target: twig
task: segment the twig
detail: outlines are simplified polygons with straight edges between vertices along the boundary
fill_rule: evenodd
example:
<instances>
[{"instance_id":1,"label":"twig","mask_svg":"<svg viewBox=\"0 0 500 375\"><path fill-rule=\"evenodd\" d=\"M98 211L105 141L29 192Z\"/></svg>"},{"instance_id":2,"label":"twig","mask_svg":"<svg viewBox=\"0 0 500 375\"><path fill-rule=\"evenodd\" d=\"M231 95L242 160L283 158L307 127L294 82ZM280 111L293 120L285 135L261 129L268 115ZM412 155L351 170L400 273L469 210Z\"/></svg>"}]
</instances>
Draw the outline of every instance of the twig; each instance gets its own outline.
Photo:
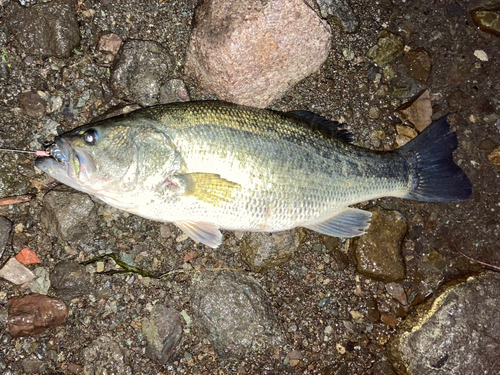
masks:
<instances>
[{"instance_id":1,"label":"twig","mask_svg":"<svg viewBox=\"0 0 500 375\"><path fill-rule=\"evenodd\" d=\"M203 268L201 269L189 269L191 270L179 269L170 271L163 274L158 277L160 279L165 278L174 274L179 273L185 273L203 271L226 271L245 271L245 269L233 268Z\"/></svg>"},{"instance_id":2,"label":"twig","mask_svg":"<svg viewBox=\"0 0 500 375\"><path fill-rule=\"evenodd\" d=\"M454 246L456 251L458 252L463 256L473 262L480 264L484 266L489 267L498 272L500 272L500 267L487 263L477 260L469 256L464 253L454 244L452 245Z\"/></svg>"},{"instance_id":3,"label":"twig","mask_svg":"<svg viewBox=\"0 0 500 375\"><path fill-rule=\"evenodd\" d=\"M34 195L32 194L26 194L28 195L24 195L8 197L0 198L0 206L23 203L31 201L34 197Z\"/></svg>"}]
</instances>

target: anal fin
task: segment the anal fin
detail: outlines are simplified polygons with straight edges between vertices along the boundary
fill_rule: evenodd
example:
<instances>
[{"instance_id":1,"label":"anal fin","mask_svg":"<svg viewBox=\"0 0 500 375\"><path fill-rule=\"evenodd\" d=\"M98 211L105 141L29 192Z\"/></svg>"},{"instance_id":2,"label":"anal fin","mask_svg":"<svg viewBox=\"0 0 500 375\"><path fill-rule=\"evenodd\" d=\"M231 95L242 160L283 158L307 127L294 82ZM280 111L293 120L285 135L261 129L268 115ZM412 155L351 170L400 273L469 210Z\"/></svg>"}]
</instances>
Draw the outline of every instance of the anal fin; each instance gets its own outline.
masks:
<instances>
[{"instance_id":1,"label":"anal fin","mask_svg":"<svg viewBox=\"0 0 500 375\"><path fill-rule=\"evenodd\" d=\"M199 242L204 244L209 247L213 248L217 248L222 242L222 234L217 226L214 224L206 222L182 221L177 221L173 223L193 240L197 243Z\"/></svg>"},{"instance_id":2,"label":"anal fin","mask_svg":"<svg viewBox=\"0 0 500 375\"><path fill-rule=\"evenodd\" d=\"M306 228L331 236L349 238L364 234L366 229L369 227L372 214L371 212L354 208L346 207L334 216L324 222L303 226Z\"/></svg>"}]
</instances>

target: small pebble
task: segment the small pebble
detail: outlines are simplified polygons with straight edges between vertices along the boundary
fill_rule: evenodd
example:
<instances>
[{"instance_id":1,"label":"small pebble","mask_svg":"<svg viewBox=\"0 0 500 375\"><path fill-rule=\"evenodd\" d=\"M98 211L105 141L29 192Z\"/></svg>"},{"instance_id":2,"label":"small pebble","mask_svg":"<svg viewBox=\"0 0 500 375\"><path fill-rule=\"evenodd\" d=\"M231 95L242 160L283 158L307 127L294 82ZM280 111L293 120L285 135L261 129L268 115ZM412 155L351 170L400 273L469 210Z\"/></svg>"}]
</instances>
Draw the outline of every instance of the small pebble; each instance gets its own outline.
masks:
<instances>
[{"instance_id":1,"label":"small pebble","mask_svg":"<svg viewBox=\"0 0 500 375\"><path fill-rule=\"evenodd\" d=\"M500 147L498 147L492 151L488 156L488 159L491 164L496 166L500 166Z\"/></svg>"},{"instance_id":2,"label":"small pebble","mask_svg":"<svg viewBox=\"0 0 500 375\"><path fill-rule=\"evenodd\" d=\"M488 61L488 57L485 51L481 50L475 50L474 53L475 57L476 57L481 61L485 62Z\"/></svg>"},{"instance_id":3,"label":"small pebble","mask_svg":"<svg viewBox=\"0 0 500 375\"><path fill-rule=\"evenodd\" d=\"M376 107L371 107L368 114L371 119L375 119L379 118L380 114L380 110Z\"/></svg>"},{"instance_id":4,"label":"small pebble","mask_svg":"<svg viewBox=\"0 0 500 375\"><path fill-rule=\"evenodd\" d=\"M390 295L399 302L404 305L407 305L407 297L404 289L402 285L394 282L390 282L385 285L386 290L388 293Z\"/></svg>"},{"instance_id":5,"label":"small pebble","mask_svg":"<svg viewBox=\"0 0 500 375\"><path fill-rule=\"evenodd\" d=\"M25 265L34 264L40 263L40 260L36 254L27 247L23 249L15 256L18 261Z\"/></svg>"},{"instance_id":6,"label":"small pebble","mask_svg":"<svg viewBox=\"0 0 500 375\"><path fill-rule=\"evenodd\" d=\"M361 312L353 310L349 312L351 313L350 314L355 321L358 322L363 320L364 316Z\"/></svg>"},{"instance_id":7,"label":"small pebble","mask_svg":"<svg viewBox=\"0 0 500 375\"><path fill-rule=\"evenodd\" d=\"M103 272L104 270L104 262L97 262L96 267L96 272Z\"/></svg>"},{"instance_id":8,"label":"small pebble","mask_svg":"<svg viewBox=\"0 0 500 375\"><path fill-rule=\"evenodd\" d=\"M98 48L100 52L108 53L113 54L117 54L119 50L122 43L122 39L117 35L112 33L111 34L107 34L102 36L99 41Z\"/></svg>"},{"instance_id":9,"label":"small pebble","mask_svg":"<svg viewBox=\"0 0 500 375\"><path fill-rule=\"evenodd\" d=\"M383 313L380 318L383 323L389 326L394 329L397 327L398 323L399 323L397 318L392 315Z\"/></svg>"},{"instance_id":10,"label":"small pebble","mask_svg":"<svg viewBox=\"0 0 500 375\"><path fill-rule=\"evenodd\" d=\"M341 354L345 354L346 350L344 346L343 346L339 343L337 343L336 346L337 351Z\"/></svg>"},{"instance_id":11,"label":"small pebble","mask_svg":"<svg viewBox=\"0 0 500 375\"><path fill-rule=\"evenodd\" d=\"M330 326L325 327L324 332L324 334L328 336L332 333L333 329L332 326L328 325Z\"/></svg>"}]
</instances>

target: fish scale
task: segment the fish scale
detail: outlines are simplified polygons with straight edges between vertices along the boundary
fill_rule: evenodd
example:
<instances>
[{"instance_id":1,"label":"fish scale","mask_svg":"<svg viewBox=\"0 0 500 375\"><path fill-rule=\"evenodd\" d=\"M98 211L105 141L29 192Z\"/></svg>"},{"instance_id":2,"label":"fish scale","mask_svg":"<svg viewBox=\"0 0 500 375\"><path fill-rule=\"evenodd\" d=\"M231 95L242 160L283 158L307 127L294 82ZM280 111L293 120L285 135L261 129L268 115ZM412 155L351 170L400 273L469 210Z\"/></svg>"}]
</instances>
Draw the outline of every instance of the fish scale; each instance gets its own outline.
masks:
<instances>
[{"instance_id":1,"label":"fish scale","mask_svg":"<svg viewBox=\"0 0 500 375\"><path fill-rule=\"evenodd\" d=\"M358 153L349 150L346 144L335 138L325 137L321 129L281 113L266 111L262 117L262 111L229 105L223 106L219 104L214 108L205 104L200 106L186 105L163 106L152 110L152 117L158 119L182 156L186 167L183 173L202 171L218 175L243 186L232 202L211 210L210 214L221 227L227 229L277 231L332 217L336 210L353 203L386 195L403 195L407 192L408 176L403 167L398 170L392 169L393 180L387 179L384 164L392 164L397 155L391 154L380 155L364 152L362 160ZM200 204L199 212L192 212L198 221L208 213ZM325 158L323 154L340 155L334 160ZM363 170L371 170L373 177L368 180ZM348 164L351 175L342 172ZM355 156L350 160L345 157L351 155ZM309 126L313 132L306 132ZM375 177L378 171L381 177ZM373 162L374 157L380 160Z\"/></svg>"},{"instance_id":2,"label":"fish scale","mask_svg":"<svg viewBox=\"0 0 500 375\"><path fill-rule=\"evenodd\" d=\"M37 166L55 178L77 189L94 195L112 205L149 219L166 222L173 222L195 240L212 247L218 246L223 239L219 229L275 232L301 226L334 236L351 237L362 234L369 224L370 212L347 207L363 201L388 196L436 202L466 199L471 193L470 183L461 169L454 164L451 154L458 144L445 119L437 122L403 148L388 152L379 152L355 146L347 142L351 137L335 123L309 112L302 111L289 113L246 107L217 101L166 104L148 108L78 128L57 138L49 150L64 150L51 158L38 158ZM89 135L96 144L86 144L85 134Z\"/></svg>"}]
</instances>

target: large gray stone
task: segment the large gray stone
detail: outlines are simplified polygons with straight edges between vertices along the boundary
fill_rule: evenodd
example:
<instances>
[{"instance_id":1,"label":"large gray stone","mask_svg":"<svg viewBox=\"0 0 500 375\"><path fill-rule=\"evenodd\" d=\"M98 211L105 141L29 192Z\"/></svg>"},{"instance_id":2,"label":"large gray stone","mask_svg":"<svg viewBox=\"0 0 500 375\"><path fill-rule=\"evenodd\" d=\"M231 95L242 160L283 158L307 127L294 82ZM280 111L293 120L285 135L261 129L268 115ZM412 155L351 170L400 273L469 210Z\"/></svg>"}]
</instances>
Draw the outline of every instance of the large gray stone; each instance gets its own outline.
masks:
<instances>
[{"instance_id":1,"label":"large gray stone","mask_svg":"<svg viewBox=\"0 0 500 375\"><path fill-rule=\"evenodd\" d=\"M436 296L417 308L416 312L408 317L399 328L398 332L389 343L389 353L398 374L417 375L462 375L497 374L500 368L500 339L498 333L500 329L500 274L489 272L481 276L468 278L467 280L446 285L442 289Z\"/></svg>"},{"instance_id":2,"label":"large gray stone","mask_svg":"<svg viewBox=\"0 0 500 375\"><path fill-rule=\"evenodd\" d=\"M97 227L97 218L95 205L88 195L73 191L66 191L52 190L45 195L43 199L43 209L41 215L41 220L45 227L47 227L53 235L75 247L79 244L86 244L92 241L94 237L94 233Z\"/></svg>"},{"instance_id":3,"label":"large gray stone","mask_svg":"<svg viewBox=\"0 0 500 375\"><path fill-rule=\"evenodd\" d=\"M256 280L237 272L218 271L201 273L199 280L195 281L193 291L192 304L195 317L195 323L200 325L221 358L245 358L260 349L278 347L286 342L268 297Z\"/></svg>"},{"instance_id":4,"label":"large gray stone","mask_svg":"<svg viewBox=\"0 0 500 375\"><path fill-rule=\"evenodd\" d=\"M132 102L147 106L157 104L161 95L161 88L171 77L172 62L171 57L167 49L157 42L137 40L127 40L121 47L116 59L111 78L112 87L119 96Z\"/></svg>"},{"instance_id":5,"label":"large gray stone","mask_svg":"<svg viewBox=\"0 0 500 375\"><path fill-rule=\"evenodd\" d=\"M79 26L75 16L75 1L71 0L54 0L48 3L35 5L29 8L23 7L16 2L13 2L10 12L10 16L5 18L6 24L10 32L21 46L26 53L32 55L66 57L70 55L74 48L78 48L80 41L80 35Z\"/></svg>"},{"instance_id":6,"label":"large gray stone","mask_svg":"<svg viewBox=\"0 0 500 375\"><path fill-rule=\"evenodd\" d=\"M83 350L83 358L84 368L83 373L86 375L106 374L125 375L132 374L132 370L128 362L129 352L119 344L107 335L102 335L97 338Z\"/></svg>"}]
</instances>

